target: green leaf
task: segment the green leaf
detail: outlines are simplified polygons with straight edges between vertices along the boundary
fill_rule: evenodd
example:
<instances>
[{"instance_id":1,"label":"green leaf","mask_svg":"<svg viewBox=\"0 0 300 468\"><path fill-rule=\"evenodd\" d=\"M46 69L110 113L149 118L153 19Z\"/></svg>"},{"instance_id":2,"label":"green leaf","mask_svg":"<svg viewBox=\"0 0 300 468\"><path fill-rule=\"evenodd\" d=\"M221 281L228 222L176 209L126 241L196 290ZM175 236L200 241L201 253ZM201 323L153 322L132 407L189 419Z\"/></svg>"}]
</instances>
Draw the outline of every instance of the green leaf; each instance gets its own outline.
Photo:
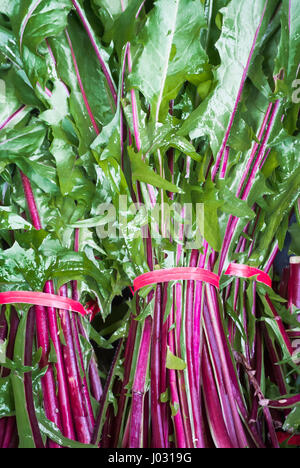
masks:
<instances>
[{"instance_id":1,"label":"green leaf","mask_svg":"<svg viewBox=\"0 0 300 468\"><path fill-rule=\"evenodd\" d=\"M10 377L6 377L4 378L0 378L0 418L12 416L15 414L15 407L12 388L12 385Z\"/></svg>"},{"instance_id":2,"label":"green leaf","mask_svg":"<svg viewBox=\"0 0 300 468\"><path fill-rule=\"evenodd\" d=\"M75 17L70 17L68 29L58 37L49 40L49 42L56 58L57 68L58 75L67 86L70 91L69 104L69 110L74 122L74 126L79 142L79 155L82 156L88 152L92 143L102 127L108 124L114 118L115 107L107 82L94 49L91 44L89 37ZM104 62L107 62L109 58L107 52L101 47L101 52ZM98 37L94 40L99 43ZM94 35L91 27L91 34ZM94 123L91 122L93 117Z\"/></svg>"},{"instance_id":3,"label":"green leaf","mask_svg":"<svg viewBox=\"0 0 300 468\"><path fill-rule=\"evenodd\" d=\"M50 150L54 157L55 158L60 187L62 195L66 195L73 191L74 184L74 173L75 167L76 155L71 145L66 139L65 133L59 128L53 128L53 141Z\"/></svg>"},{"instance_id":4,"label":"green leaf","mask_svg":"<svg viewBox=\"0 0 300 468\"><path fill-rule=\"evenodd\" d=\"M30 156L38 150L42 145L46 135L46 130L45 125L39 124L26 127L25 129L8 131L4 137L0 138L0 159L5 158L9 160L13 159L13 155L18 156Z\"/></svg>"},{"instance_id":5,"label":"green leaf","mask_svg":"<svg viewBox=\"0 0 300 468\"><path fill-rule=\"evenodd\" d=\"M283 427L284 430L289 432L291 431L296 432L299 430L300 424L300 405L297 405L290 413L287 417Z\"/></svg>"},{"instance_id":6,"label":"green leaf","mask_svg":"<svg viewBox=\"0 0 300 468\"><path fill-rule=\"evenodd\" d=\"M181 136L189 134L193 139L204 136L209 137L212 150L215 156L220 149L227 129L234 114L240 91L242 88L248 66L255 58L259 51L262 40L274 8L274 3L268 2L265 12L266 1L262 0L255 0L250 3L231 0L226 8L222 8L223 20L222 34L216 45L221 59L221 66L215 71L214 89L211 93L189 117L184 123L180 132ZM259 30L259 25L262 17L262 23Z\"/></svg>"},{"instance_id":7,"label":"green leaf","mask_svg":"<svg viewBox=\"0 0 300 468\"><path fill-rule=\"evenodd\" d=\"M296 0L283 0L281 11L281 38L278 56L275 65L275 74L277 75L284 69L284 74L282 78L284 87L280 88L285 90L291 101L294 90L292 85L294 81L297 78L298 68L300 61L299 39L300 23L300 3Z\"/></svg>"},{"instance_id":8,"label":"green leaf","mask_svg":"<svg viewBox=\"0 0 300 468\"><path fill-rule=\"evenodd\" d=\"M18 37L21 46L24 44L35 53L38 46L42 41L44 39L58 35L67 25L67 17L72 7L72 2L69 0L28 0L25 2L21 0L14 0L14 13L12 20L14 30Z\"/></svg>"},{"instance_id":9,"label":"green leaf","mask_svg":"<svg viewBox=\"0 0 300 468\"><path fill-rule=\"evenodd\" d=\"M23 372L19 372L18 370L13 370L10 375L14 398L16 413L16 418L18 430L19 442L19 448L35 448L35 444L27 408L26 394L25 389ZM21 319L19 324L15 342L14 353L14 360L24 366L25 354L26 330L27 324L27 314L24 314Z\"/></svg>"},{"instance_id":10,"label":"green leaf","mask_svg":"<svg viewBox=\"0 0 300 468\"><path fill-rule=\"evenodd\" d=\"M160 402L163 403L167 403L170 399L170 392L168 388L165 392L160 395Z\"/></svg>"},{"instance_id":11,"label":"green leaf","mask_svg":"<svg viewBox=\"0 0 300 468\"><path fill-rule=\"evenodd\" d=\"M283 139L278 143L274 147L279 165L276 170L277 174L277 178L272 187L274 192L272 195L266 196L264 200L258 203L263 207L266 214L264 225L260 230L257 246L260 252L267 251L274 237L277 236L284 240L288 227L288 220L290 212L294 204L298 199L300 195L300 169L298 161L298 156L300 148L300 144L299 137L288 137ZM283 232L280 232L282 227ZM283 247L281 242L281 248Z\"/></svg>"},{"instance_id":12,"label":"green leaf","mask_svg":"<svg viewBox=\"0 0 300 468\"><path fill-rule=\"evenodd\" d=\"M166 116L169 108L169 102L177 96L180 89L189 76L201 73L207 61L207 57L200 43L200 34L202 29L206 27L203 7L198 0L158 0L149 15L145 26L137 39L137 43L140 49L134 61L132 74L130 78L130 85L140 90L149 102L151 106L151 114L154 121L158 122Z\"/></svg>"},{"instance_id":13,"label":"green leaf","mask_svg":"<svg viewBox=\"0 0 300 468\"><path fill-rule=\"evenodd\" d=\"M169 346L167 349L167 353L166 366L168 369L177 370L182 370L186 369L186 363L181 359L176 356L171 352Z\"/></svg>"},{"instance_id":14,"label":"green leaf","mask_svg":"<svg viewBox=\"0 0 300 468\"><path fill-rule=\"evenodd\" d=\"M0 8L0 12L4 14L9 17L12 15L14 7L14 3L9 0L2 0L1 3Z\"/></svg>"},{"instance_id":15,"label":"green leaf","mask_svg":"<svg viewBox=\"0 0 300 468\"><path fill-rule=\"evenodd\" d=\"M171 412L172 417L175 417L177 414L180 408L180 406L178 402L174 402L174 403L175 404L171 403L170 402Z\"/></svg>"},{"instance_id":16,"label":"green leaf","mask_svg":"<svg viewBox=\"0 0 300 468\"><path fill-rule=\"evenodd\" d=\"M16 64L20 67L22 67L22 60L20 56L19 49L17 43L13 34L10 30L2 26L0 26L0 54L2 55Z\"/></svg>"},{"instance_id":17,"label":"green leaf","mask_svg":"<svg viewBox=\"0 0 300 468\"><path fill-rule=\"evenodd\" d=\"M182 190L156 173L155 173L153 169L142 160L142 156L140 153L136 154L132 148L128 148L128 150L132 166L132 178L134 182L138 181L146 183L158 188L175 193L182 193Z\"/></svg>"},{"instance_id":18,"label":"green leaf","mask_svg":"<svg viewBox=\"0 0 300 468\"><path fill-rule=\"evenodd\" d=\"M209 56L210 62L215 65L219 64L219 55L215 47L215 45L220 36L222 28L222 15L219 11L228 4L230 0L215 0L208 4L204 1L201 3L206 4L205 13L206 13L208 26L207 30L204 35L205 37L205 49Z\"/></svg>"},{"instance_id":19,"label":"green leaf","mask_svg":"<svg viewBox=\"0 0 300 468\"><path fill-rule=\"evenodd\" d=\"M104 37L109 43L109 39L113 39L119 56L120 57L123 48L125 44L130 43L135 39L138 29L139 22L136 20L136 16L140 8L141 4L141 0L130 0L128 6L124 5L124 12L118 14L113 24L111 31L107 31L107 24L110 22L105 22L106 32Z\"/></svg>"},{"instance_id":20,"label":"green leaf","mask_svg":"<svg viewBox=\"0 0 300 468\"><path fill-rule=\"evenodd\" d=\"M0 230L11 230L24 229L29 230L33 229L32 225L25 220L20 216L10 211L12 209L9 207L2 207L4 206L0 207Z\"/></svg>"},{"instance_id":21,"label":"green leaf","mask_svg":"<svg viewBox=\"0 0 300 468\"><path fill-rule=\"evenodd\" d=\"M63 447L69 448L80 449L86 448L89 449L94 448L98 448L97 446L90 444L84 444L64 437L61 432L55 424L48 420L45 416L43 411L38 407L36 413L39 424L40 431L50 439L58 444Z\"/></svg>"},{"instance_id":22,"label":"green leaf","mask_svg":"<svg viewBox=\"0 0 300 468\"><path fill-rule=\"evenodd\" d=\"M51 109L44 112L40 115L40 119L45 122L49 125L53 126L57 126L69 115L68 98L68 93L64 84L60 81L55 81L54 88L52 92L50 97L47 97L48 104Z\"/></svg>"}]
</instances>

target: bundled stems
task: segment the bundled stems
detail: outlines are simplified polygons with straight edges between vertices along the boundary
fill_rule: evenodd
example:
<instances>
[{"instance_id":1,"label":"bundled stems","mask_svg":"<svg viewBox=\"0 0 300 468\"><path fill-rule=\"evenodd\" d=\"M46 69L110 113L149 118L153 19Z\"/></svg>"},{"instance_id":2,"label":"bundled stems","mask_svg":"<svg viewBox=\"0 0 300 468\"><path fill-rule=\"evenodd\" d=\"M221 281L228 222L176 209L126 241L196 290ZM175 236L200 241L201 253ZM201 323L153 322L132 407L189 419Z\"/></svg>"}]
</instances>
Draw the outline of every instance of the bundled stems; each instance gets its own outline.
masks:
<instances>
[{"instance_id":1,"label":"bundled stems","mask_svg":"<svg viewBox=\"0 0 300 468\"><path fill-rule=\"evenodd\" d=\"M69 312L64 311L60 312L60 320L62 325L66 346L62 346L59 336L56 311L54 308L48 308L36 307L38 344L43 350L42 365L48 365L47 358L50 348L49 335L54 346L57 358L55 365L58 384L58 401L56 397L55 384L53 371L50 365L42 381L44 395L46 416L61 429L64 436L70 439L89 444L94 420L90 399L88 393L86 379L84 384L85 405L80 383L81 381L76 352L73 339L74 334L78 351L80 344L76 322L73 316L73 329ZM25 194L30 214L34 227L39 230L42 228L32 189L29 181L25 175L21 174ZM54 294L53 281L47 281L45 288L45 293ZM67 290L66 286L60 291L67 298ZM98 387L94 384L95 389L100 396ZM80 353L81 364L83 366L83 359ZM88 412L89 418L84 412Z\"/></svg>"}]
</instances>

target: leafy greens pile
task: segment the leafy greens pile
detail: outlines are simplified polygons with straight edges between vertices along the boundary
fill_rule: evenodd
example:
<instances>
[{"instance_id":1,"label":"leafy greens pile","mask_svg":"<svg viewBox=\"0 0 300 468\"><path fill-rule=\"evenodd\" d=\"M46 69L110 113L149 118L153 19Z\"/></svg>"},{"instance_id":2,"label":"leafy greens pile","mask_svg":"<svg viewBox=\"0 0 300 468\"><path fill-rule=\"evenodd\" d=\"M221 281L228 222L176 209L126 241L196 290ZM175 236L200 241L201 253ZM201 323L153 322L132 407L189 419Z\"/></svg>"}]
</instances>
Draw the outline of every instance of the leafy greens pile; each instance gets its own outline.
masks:
<instances>
[{"instance_id":1,"label":"leafy greens pile","mask_svg":"<svg viewBox=\"0 0 300 468\"><path fill-rule=\"evenodd\" d=\"M0 447L89 447L162 448L185 447L250 448L279 447L278 428L292 434L299 430L299 367L294 345L299 335L297 288L297 260L289 281L289 303L286 284L273 290L254 277L248 279L226 274L231 263L257 268L278 281L273 265L279 251L283 249L288 230L297 232L299 221L300 177L299 101L297 92L300 58L300 3L294 0L67 0L0 1L0 84L5 99L0 105L0 292L29 291L60 295L101 309L97 327L75 313L37 306L3 305L0 318ZM144 286L113 319L112 304L141 274L177 267L201 268L220 277L220 288L208 282L178 279ZM103 391L93 344L107 350L115 348L109 372L103 375ZM290 228L292 213L296 212L297 222Z\"/></svg>"}]
</instances>

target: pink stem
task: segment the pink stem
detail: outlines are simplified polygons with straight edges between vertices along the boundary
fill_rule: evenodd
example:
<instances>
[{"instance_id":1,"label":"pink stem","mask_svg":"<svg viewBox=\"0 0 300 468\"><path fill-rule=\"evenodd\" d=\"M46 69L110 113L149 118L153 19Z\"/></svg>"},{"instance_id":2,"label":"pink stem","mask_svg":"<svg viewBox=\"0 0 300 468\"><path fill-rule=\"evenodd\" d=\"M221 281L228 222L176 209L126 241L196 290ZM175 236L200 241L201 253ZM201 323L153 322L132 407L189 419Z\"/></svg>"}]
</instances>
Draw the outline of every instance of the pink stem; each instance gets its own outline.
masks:
<instances>
[{"instance_id":1,"label":"pink stem","mask_svg":"<svg viewBox=\"0 0 300 468\"><path fill-rule=\"evenodd\" d=\"M22 112L26 107L27 106L23 105L13 114L6 119L1 125L0 123L0 130L4 129L10 122Z\"/></svg>"},{"instance_id":2,"label":"pink stem","mask_svg":"<svg viewBox=\"0 0 300 468\"><path fill-rule=\"evenodd\" d=\"M171 396L171 400L173 407L178 407L178 411L173 417L174 426L176 442L176 448L186 448L187 444L185 434L182 411L180 403L180 398L178 388L177 378L175 370L170 369L168 373L169 377L169 383ZM168 336L168 342L170 350L173 355L176 355L175 335L175 331L176 330L172 329ZM171 310L170 319L170 325L175 324L174 303Z\"/></svg>"},{"instance_id":3,"label":"pink stem","mask_svg":"<svg viewBox=\"0 0 300 468\"><path fill-rule=\"evenodd\" d=\"M22 23L20 30L20 50L22 47L23 39L25 30L28 23L32 15L37 8L41 2L43 0L37 0L30 8L27 14Z\"/></svg>"},{"instance_id":4,"label":"pink stem","mask_svg":"<svg viewBox=\"0 0 300 468\"><path fill-rule=\"evenodd\" d=\"M59 385L59 389L58 396L60 404L60 411L58 408L53 370L49 366L45 375L42 379L42 385L44 393L44 399L46 415L52 421L61 429L66 437L74 438L74 433L70 406L69 404L66 380L63 364L56 317L56 310L52 308L48 308L46 313L45 308L36 306L37 333L38 337L38 346L43 349L43 355L42 360L45 366L48 360L48 354L50 349L50 345L48 331L49 330L57 355L57 362L56 366ZM33 225L37 230L41 230L42 226L30 182L28 178L21 172L21 176L25 195ZM52 294L54 293L53 283L49 280L45 286L45 292ZM49 445L53 446L52 441ZM53 445L59 447L55 444Z\"/></svg>"},{"instance_id":5,"label":"pink stem","mask_svg":"<svg viewBox=\"0 0 300 468\"><path fill-rule=\"evenodd\" d=\"M228 164L229 157L230 147L226 146L225 154L222 166L220 175L220 179L225 179L226 175L227 168Z\"/></svg>"},{"instance_id":6,"label":"pink stem","mask_svg":"<svg viewBox=\"0 0 300 468\"><path fill-rule=\"evenodd\" d=\"M109 72L101 55L101 53L94 38L91 27L87 21L85 17L84 13L78 1L76 0L71 0L81 20L90 40L95 52L101 66L103 72L107 81L112 97L114 101L115 105L117 105L117 94L112 80Z\"/></svg>"},{"instance_id":7,"label":"pink stem","mask_svg":"<svg viewBox=\"0 0 300 468\"><path fill-rule=\"evenodd\" d=\"M59 312L63 333L66 344L63 348L63 354L66 365L68 386L70 394L70 398L72 403L72 413L76 430L76 432L79 442L85 443L89 443L91 438L91 434L86 413L82 391L80 372L78 366L75 347L73 339L73 333L70 316L68 312L63 310ZM60 288L60 295L64 297L68 297L68 293L67 284Z\"/></svg>"},{"instance_id":8,"label":"pink stem","mask_svg":"<svg viewBox=\"0 0 300 468\"><path fill-rule=\"evenodd\" d=\"M261 29L264 17L267 9L268 1L266 1L263 13L256 31L250 53L248 60L244 69L240 86L237 97L231 117L229 123L222 145L221 149L217 157L216 163L212 171L212 179L214 179L217 173L228 141L233 124L237 110L239 102L240 102L245 83L248 75L249 68L251 63L259 33Z\"/></svg>"},{"instance_id":9,"label":"pink stem","mask_svg":"<svg viewBox=\"0 0 300 468\"><path fill-rule=\"evenodd\" d=\"M99 135L100 131L97 124L89 103L82 81L80 74L78 65L75 54L70 37L67 30L65 30L66 37L70 48L74 66L78 82L86 108L88 113L94 129L97 135Z\"/></svg>"},{"instance_id":10,"label":"pink stem","mask_svg":"<svg viewBox=\"0 0 300 468\"><path fill-rule=\"evenodd\" d=\"M273 128L275 120L277 116L280 105L280 101L276 101L270 120L263 142L257 157L254 165L252 169L241 199L246 201L249 195L254 181L265 153L266 146ZM229 219L225 235L221 253L219 268L219 275L223 271L224 263L229 250L232 239L236 228L240 218L234 217L231 215ZM242 180L238 190L237 196L240 196L242 187ZM247 175L247 171L245 171L245 176ZM249 166L250 160L248 164Z\"/></svg>"},{"instance_id":11,"label":"pink stem","mask_svg":"<svg viewBox=\"0 0 300 468\"><path fill-rule=\"evenodd\" d=\"M162 285L158 285L156 289L155 303L153 325L153 331L151 351L151 396L152 418L152 423L154 428L152 436L152 444L154 448L166 448L166 442L164 438L164 433L162 413L162 406L160 402L161 389L160 385L162 369L161 364L162 357L161 352L161 329L162 289Z\"/></svg>"},{"instance_id":12,"label":"pink stem","mask_svg":"<svg viewBox=\"0 0 300 468\"><path fill-rule=\"evenodd\" d=\"M143 448L141 447L143 440L143 420L144 408L145 388L150 352L152 333L152 318L148 316L145 320L140 348L132 392L132 400L130 422L129 448Z\"/></svg>"},{"instance_id":13,"label":"pink stem","mask_svg":"<svg viewBox=\"0 0 300 468\"><path fill-rule=\"evenodd\" d=\"M132 108L133 120L134 134L136 145L138 152L141 150L141 142L139 129L138 116L137 103L135 91L133 88L131 91ZM129 73L132 73L132 64L131 51L130 44L128 44L127 54L128 60L128 69Z\"/></svg>"}]
</instances>

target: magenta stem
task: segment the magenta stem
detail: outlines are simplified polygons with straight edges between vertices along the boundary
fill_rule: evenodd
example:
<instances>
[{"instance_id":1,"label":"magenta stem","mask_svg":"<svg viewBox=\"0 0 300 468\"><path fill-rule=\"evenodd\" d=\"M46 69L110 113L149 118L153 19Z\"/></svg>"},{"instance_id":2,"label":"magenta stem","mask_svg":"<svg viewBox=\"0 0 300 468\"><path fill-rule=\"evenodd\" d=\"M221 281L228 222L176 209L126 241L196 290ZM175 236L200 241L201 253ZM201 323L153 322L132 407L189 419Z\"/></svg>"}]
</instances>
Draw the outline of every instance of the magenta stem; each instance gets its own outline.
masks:
<instances>
[{"instance_id":1,"label":"magenta stem","mask_svg":"<svg viewBox=\"0 0 300 468\"><path fill-rule=\"evenodd\" d=\"M277 101L274 106L274 108L262 144L254 165L252 169L248 180L245 188L241 197L242 200L246 201L249 195L254 181L265 153L266 146L268 141L275 122L276 117L277 117L280 105L280 101ZM221 252L219 267L219 275L223 270L225 262L235 230L240 219L231 215L229 219ZM236 196L240 196L242 187L242 179ZM248 167L252 158L253 160L254 150L253 150L248 165ZM264 127L265 120L263 125ZM247 174L247 171L244 172Z\"/></svg>"},{"instance_id":2,"label":"magenta stem","mask_svg":"<svg viewBox=\"0 0 300 468\"><path fill-rule=\"evenodd\" d=\"M214 288L208 285L207 288L207 303L213 330L215 336L216 344L221 363L224 382L229 401L229 404L231 408L237 438L239 443L239 447L247 447L248 444L237 408L237 401L233 389L233 383L229 367L229 363L231 360L228 355L226 339L220 318L219 311L219 307Z\"/></svg>"},{"instance_id":3,"label":"magenta stem","mask_svg":"<svg viewBox=\"0 0 300 468\"><path fill-rule=\"evenodd\" d=\"M26 107L27 106L23 105L14 113L10 116L1 124L0 125L0 130L4 129L7 125L23 111Z\"/></svg>"},{"instance_id":4,"label":"magenta stem","mask_svg":"<svg viewBox=\"0 0 300 468\"><path fill-rule=\"evenodd\" d=\"M72 413L77 437L80 442L88 444L91 438L91 434L82 393L82 385L80 376L80 372L78 367L75 347L73 339L73 333L70 315L68 311L61 310L59 313L63 334L66 344L63 348L63 354L66 370L69 394L70 394L70 399L72 406ZM64 297L68 297L68 289L66 284L60 290L60 295Z\"/></svg>"},{"instance_id":5,"label":"magenta stem","mask_svg":"<svg viewBox=\"0 0 300 468\"><path fill-rule=\"evenodd\" d=\"M235 448L231 441L224 421L224 417L217 390L216 389L216 383L214 377L213 369L211 365L207 345L204 343L204 348L202 364L203 392L207 414L211 427L211 431L215 446L218 448Z\"/></svg>"},{"instance_id":6,"label":"magenta stem","mask_svg":"<svg viewBox=\"0 0 300 468\"><path fill-rule=\"evenodd\" d=\"M96 361L95 356L92 356L89 368L89 377L91 388L91 392L94 398L99 402L103 393L101 382L98 371L98 367ZM85 339L89 340L87 334L80 317L75 312L72 316L72 320L75 339L78 352L81 360L82 367L83 369L83 359L80 341L78 331ZM86 375L84 378L84 393L90 417L89 416L90 420L93 424L94 418L86 379ZM78 284L77 281L72 281L72 299L79 302ZM74 242L74 251L77 252L79 251L79 245L80 229L75 229Z\"/></svg>"},{"instance_id":7,"label":"magenta stem","mask_svg":"<svg viewBox=\"0 0 300 468\"><path fill-rule=\"evenodd\" d=\"M300 309L300 262L298 263L291 263L290 266L290 276L288 285L288 289L289 303L291 307L293 305Z\"/></svg>"},{"instance_id":8,"label":"magenta stem","mask_svg":"<svg viewBox=\"0 0 300 468\"><path fill-rule=\"evenodd\" d=\"M36 230L40 230L43 228L42 227L38 211L30 182L28 178L21 171L21 176L24 190L25 196L33 225Z\"/></svg>"},{"instance_id":9,"label":"magenta stem","mask_svg":"<svg viewBox=\"0 0 300 468\"><path fill-rule=\"evenodd\" d=\"M283 409L293 407L296 405L298 405L300 402L300 394L297 394L297 395L290 397L282 398L279 400L267 400L266 403L268 407L273 408Z\"/></svg>"},{"instance_id":10,"label":"magenta stem","mask_svg":"<svg viewBox=\"0 0 300 468\"><path fill-rule=\"evenodd\" d=\"M145 387L150 355L151 342L152 336L152 318L148 316L145 320L137 364L137 368L132 389L132 400L130 422L129 448L141 448L143 440L143 421L144 407Z\"/></svg>"},{"instance_id":11,"label":"magenta stem","mask_svg":"<svg viewBox=\"0 0 300 468\"><path fill-rule=\"evenodd\" d=\"M200 395L197 389L199 388L195 379L194 358L193 336L194 314L194 300L195 286L194 281L187 281L186 296L185 326L186 342L186 349L187 369L189 385L189 390L191 402L191 409L193 417L193 423L195 431L195 447L200 448L206 448L205 442L203 416L200 400ZM196 267L198 262L198 251L193 250L190 262L190 267Z\"/></svg>"},{"instance_id":12,"label":"magenta stem","mask_svg":"<svg viewBox=\"0 0 300 468\"><path fill-rule=\"evenodd\" d=\"M162 299L162 285L157 285L155 296L155 301L153 325L153 330L151 352L151 402L152 414L151 412L153 430L152 437L152 444L154 448L166 448L166 442L164 436L164 423L162 415L162 406L160 402L161 390L161 378L162 370L161 361L163 357L161 349L161 321Z\"/></svg>"},{"instance_id":13,"label":"magenta stem","mask_svg":"<svg viewBox=\"0 0 300 468\"><path fill-rule=\"evenodd\" d=\"M96 134L99 135L100 131L97 124L91 108L84 88L79 69L75 54L75 53L70 36L67 30L65 30L66 37L70 48L74 66L77 79L82 95L85 105L94 129Z\"/></svg>"},{"instance_id":14,"label":"magenta stem","mask_svg":"<svg viewBox=\"0 0 300 468\"><path fill-rule=\"evenodd\" d=\"M263 21L266 11L268 3L268 0L267 0L265 4L264 10L257 29L254 38L253 42L247 62L243 73L242 78L237 97L235 103L234 107L224 139L222 143L221 149L217 157L217 159L212 171L212 179L214 179L217 173L228 141L233 124L237 110L239 102L240 102L245 83L247 78L249 69L255 49L256 44L262 25Z\"/></svg>"},{"instance_id":15,"label":"magenta stem","mask_svg":"<svg viewBox=\"0 0 300 468\"><path fill-rule=\"evenodd\" d=\"M226 146L224 158L223 163L221 168L220 179L225 179L227 170L228 163L229 159L230 147Z\"/></svg>"},{"instance_id":16,"label":"magenta stem","mask_svg":"<svg viewBox=\"0 0 300 468\"><path fill-rule=\"evenodd\" d=\"M42 380L42 385L44 393L44 400L46 416L60 428L65 436L71 439L75 437L67 389L66 379L63 365L61 349L56 318L56 310L52 308L48 308L46 313L45 308L36 306L37 333L38 337L38 346L42 348L43 352L41 365L48 365L48 356L50 349L48 329L57 354L57 359L56 368L59 385L58 392L58 397L60 404L60 411L58 405L56 394L56 388L53 371L50 366ZM42 226L30 182L28 178L21 172L21 175L25 196L33 225L37 230L41 230ZM52 294L54 293L53 283L49 280L45 286L45 292ZM49 445L59 447L51 442Z\"/></svg>"},{"instance_id":17,"label":"magenta stem","mask_svg":"<svg viewBox=\"0 0 300 468\"><path fill-rule=\"evenodd\" d=\"M23 41L24 33L30 19L34 12L37 8L41 2L43 0L38 0L30 7L28 12L22 23L20 30L20 49L22 49L22 45Z\"/></svg>"},{"instance_id":18,"label":"magenta stem","mask_svg":"<svg viewBox=\"0 0 300 468\"><path fill-rule=\"evenodd\" d=\"M35 445L36 448L45 448L35 411L35 405L33 396L32 377L32 373L24 373L24 384L26 399L26 404L32 432ZM33 346L35 330L35 311L33 307L28 312L26 328L26 340L25 345L24 366L32 366L32 358Z\"/></svg>"},{"instance_id":19,"label":"magenta stem","mask_svg":"<svg viewBox=\"0 0 300 468\"><path fill-rule=\"evenodd\" d=\"M185 434L185 430L183 420L182 410L181 405L176 372L175 370L170 369L168 373L171 398L171 402L174 408L177 407L178 409L177 413L173 417L174 428L177 448L187 448L187 444ZM170 350L172 354L176 355L176 345L175 330L173 329L169 332L168 339L168 343ZM170 320L169 325L175 324L174 302L173 304L170 316Z\"/></svg>"},{"instance_id":20,"label":"magenta stem","mask_svg":"<svg viewBox=\"0 0 300 468\"><path fill-rule=\"evenodd\" d=\"M59 336L59 330L57 320L57 314L56 309L48 307L47 312L49 324L49 334L54 346L57 362L55 363L58 386L58 390L57 392L59 401L61 420L62 418L62 431L64 436L70 439L76 440L73 422L72 413L69 396L66 372L64 366L62 347ZM47 281L45 288L45 292L49 294L55 294L52 281Z\"/></svg>"},{"instance_id":21,"label":"magenta stem","mask_svg":"<svg viewBox=\"0 0 300 468\"><path fill-rule=\"evenodd\" d=\"M86 18L83 10L77 0L71 0L81 20L91 42L104 74L113 99L116 106L117 106L117 94L112 79L103 59L102 58L101 53L95 39L93 34L92 29Z\"/></svg>"}]
</instances>

